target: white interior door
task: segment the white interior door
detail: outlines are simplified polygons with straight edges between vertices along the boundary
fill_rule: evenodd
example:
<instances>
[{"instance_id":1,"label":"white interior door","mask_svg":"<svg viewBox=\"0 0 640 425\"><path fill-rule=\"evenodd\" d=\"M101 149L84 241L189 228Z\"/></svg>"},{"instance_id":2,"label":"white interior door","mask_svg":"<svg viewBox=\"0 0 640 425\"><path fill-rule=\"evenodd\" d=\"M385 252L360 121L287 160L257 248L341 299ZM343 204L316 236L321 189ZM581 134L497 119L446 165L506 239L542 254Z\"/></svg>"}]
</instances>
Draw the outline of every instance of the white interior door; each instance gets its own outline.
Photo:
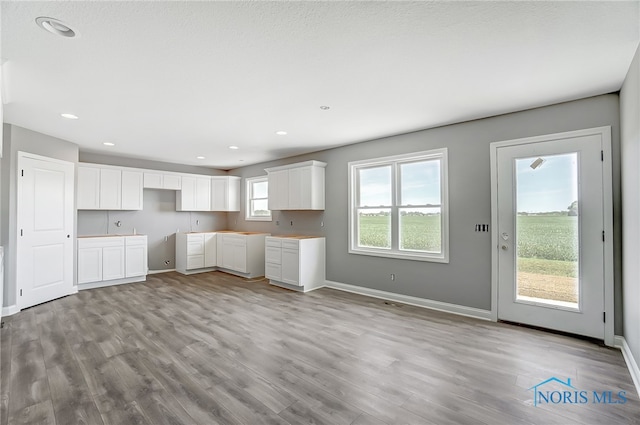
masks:
<instances>
[{"instance_id":1,"label":"white interior door","mask_svg":"<svg viewBox=\"0 0 640 425\"><path fill-rule=\"evenodd\" d=\"M560 136L553 140L540 140L496 147L495 154L494 178L497 185L497 224L494 235L497 263L497 319L527 324L601 339L605 338L605 281L606 257L605 240L606 219L611 214L606 212L603 139L601 134L589 134L581 136Z\"/></svg>"},{"instance_id":2,"label":"white interior door","mask_svg":"<svg viewBox=\"0 0 640 425\"><path fill-rule=\"evenodd\" d=\"M76 292L73 282L74 210L74 163L18 152L17 247L17 274L18 306L22 309Z\"/></svg>"}]
</instances>

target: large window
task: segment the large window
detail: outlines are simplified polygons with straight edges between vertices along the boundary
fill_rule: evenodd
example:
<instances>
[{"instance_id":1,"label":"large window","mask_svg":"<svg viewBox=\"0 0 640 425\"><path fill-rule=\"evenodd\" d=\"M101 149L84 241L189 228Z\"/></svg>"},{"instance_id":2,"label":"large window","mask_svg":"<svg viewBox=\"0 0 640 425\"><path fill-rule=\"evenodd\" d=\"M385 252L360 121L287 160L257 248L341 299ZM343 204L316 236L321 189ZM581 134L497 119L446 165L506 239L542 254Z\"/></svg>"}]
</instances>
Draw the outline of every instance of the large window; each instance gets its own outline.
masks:
<instances>
[{"instance_id":1,"label":"large window","mask_svg":"<svg viewBox=\"0 0 640 425\"><path fill-rule=\"evenodd\" d=\"M268 180L267 176L260 176L262 177L246 178L246 220L271 221L271 212L268 208Z\"/></svg>"},{"instance_id":2,"label":"large window","mask_svg":"<svg viewBox=\"0 0 640 425\"><path fill-rule=\"evenodd\" d=\"M448 262L448 221L447 152L446 148L436 150L354 162L349 162L350 188L350 253L427 261Z\"/></svg>"}]
</instances>

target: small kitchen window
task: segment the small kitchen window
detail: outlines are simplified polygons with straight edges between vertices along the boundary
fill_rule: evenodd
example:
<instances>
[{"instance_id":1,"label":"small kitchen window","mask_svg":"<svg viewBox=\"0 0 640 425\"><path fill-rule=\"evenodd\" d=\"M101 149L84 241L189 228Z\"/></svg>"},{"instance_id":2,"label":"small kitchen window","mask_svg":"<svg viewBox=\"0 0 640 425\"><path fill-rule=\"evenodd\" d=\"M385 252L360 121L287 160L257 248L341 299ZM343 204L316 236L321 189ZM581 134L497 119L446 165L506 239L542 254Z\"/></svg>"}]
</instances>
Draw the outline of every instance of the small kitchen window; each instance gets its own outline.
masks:
<instances>
[{"instance_id":1,"label":"small kitchen window","mask_svg":"<svg viewBox=\"0 0 640 425\"><path fill-rule=\"evenodd\" d=\"M246 220L253 221L272 221L271 211L268 208L268 176L259 176L261 177L246 178Z\"/></svg>"}]
</instances>

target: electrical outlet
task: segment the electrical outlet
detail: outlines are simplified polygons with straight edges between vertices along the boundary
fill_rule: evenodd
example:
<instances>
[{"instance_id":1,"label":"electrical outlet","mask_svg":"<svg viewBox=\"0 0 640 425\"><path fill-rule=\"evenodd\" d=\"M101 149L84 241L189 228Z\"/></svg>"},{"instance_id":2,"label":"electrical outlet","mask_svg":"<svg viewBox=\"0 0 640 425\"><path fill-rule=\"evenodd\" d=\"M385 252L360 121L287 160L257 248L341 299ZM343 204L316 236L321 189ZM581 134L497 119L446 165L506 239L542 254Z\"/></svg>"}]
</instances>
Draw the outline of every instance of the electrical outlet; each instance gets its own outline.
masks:
<instances>
[{"instance_id":1,"label":"electrical outlet","mask_svg":"<svg viewBox=\"0 0 640 425\"><path fill-rule=\"evenodd\" d=\"M170 264L170 260L165 260L164 263L165 265L169 265Z\"/></svg>"},{"instance_id":2,"label":"electrical outlet","mask_svg":"<svg viewBox=\"0 0 640 425\"><path fill-rule=\"evenodd\" d=\"M280 224L279 220L276 220L276 225L279 226Z\"/></svg>"},{"instance_id":3,"label":"electrical outlet","mask_svg":"<svg viewBox=\"0 0 640 425\"><path fill-rule=\"evenodd\" d=\"M293 221L292 222L291 220L290 225L293 226Z\"/></svg>"},{"instance_id":4,"label":"electrical outlet","mask_svg":"<svg viewBox=\"0 0 640 425\"><path fill-rule=\"evenodd\" d=\"M391 281L395 281L396 276L394 275L396 274L392 273L390 275Z\"/></svg>"},{"instance_id":5,"label":"electrical outlet","mask_svg":"<svg viewBox=\"0 0 640 425\"><path fill-rule=\"evenodd\" d=\"M321 225L319 226L324 227L324 221L321 221Z\"/></svg>"}]
</instances>

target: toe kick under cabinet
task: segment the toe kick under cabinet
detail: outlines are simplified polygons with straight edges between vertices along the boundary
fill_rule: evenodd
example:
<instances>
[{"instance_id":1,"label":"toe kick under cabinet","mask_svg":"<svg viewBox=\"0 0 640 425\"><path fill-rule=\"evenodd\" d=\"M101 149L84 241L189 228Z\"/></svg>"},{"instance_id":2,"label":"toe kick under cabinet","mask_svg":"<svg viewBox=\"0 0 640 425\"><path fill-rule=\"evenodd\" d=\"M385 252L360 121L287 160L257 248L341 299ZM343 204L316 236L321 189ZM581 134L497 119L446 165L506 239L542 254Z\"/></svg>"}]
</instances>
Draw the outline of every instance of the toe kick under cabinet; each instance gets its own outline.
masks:
<instances>
[{"instance_id":1,"label":"toe kick under cabinet","mask_svg":"<svg viewBox=\"0 0 640 425\"><path fill-rule=\"evenodd\" d=\"M290 237L277 237L271 236L266 238L265 245L265 277L269 279L271 284L298 291L305 292L325 286L325 237L294 236Z\"/></svg>"}]
</instances>

